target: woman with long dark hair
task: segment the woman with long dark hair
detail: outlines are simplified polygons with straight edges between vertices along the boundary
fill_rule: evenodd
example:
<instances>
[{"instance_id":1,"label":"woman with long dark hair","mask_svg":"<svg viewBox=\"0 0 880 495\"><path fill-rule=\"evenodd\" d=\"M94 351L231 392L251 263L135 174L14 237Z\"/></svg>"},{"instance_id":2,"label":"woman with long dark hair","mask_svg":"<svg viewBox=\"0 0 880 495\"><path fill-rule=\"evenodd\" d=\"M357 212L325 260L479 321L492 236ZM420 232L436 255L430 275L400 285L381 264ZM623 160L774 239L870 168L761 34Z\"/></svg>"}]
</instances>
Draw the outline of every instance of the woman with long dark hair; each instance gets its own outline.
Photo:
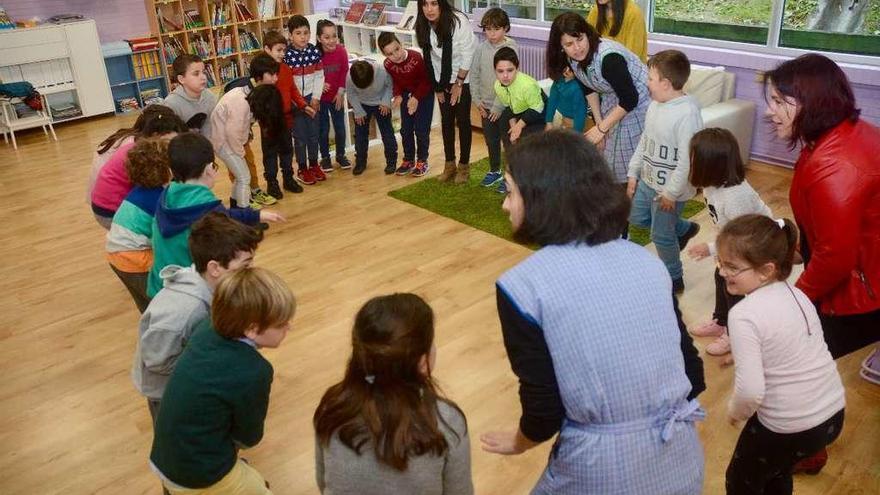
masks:
<instances>
[{"instance_id":1,"label":"woman with long dark hair","mask_svg":"<svg viewBox=\"0 0 880 495\"><path fill-rule=\"evenodd\" d=\"M441 395L432 375L436 359L433 312L426 302L414 294L399 293L370 299L357 313L352 334L352 353L343 380L326 391L314 415L316 435L316 476L320 492L371 495L414 493L428 495L471 495L473 491L470 466L470 450L466 419L458 406Z\"/></svg>"},{"instance_id":2,"label":"woman with long dark hair","mask_svg":"<svg viewBox=\"0 0 880 495\"><path fill-rule=\"evenodd\" d=\"M590 25L594 26L601 37L614 40L622 44L639 57L643 62L647 61L647 35L645 18L638 4L632 0L596 0L595 5L589 12L586 20Z\"/></svg>"},{"instance_id":3,"label":"woman with long dark hair","mask_svg":"<svg viewBox=\"0 0 880 495\"><path fill-rule=\"evenodd\" d=\"M817 307L828 347L834 359L844 356L880 339L880 161L880 130L859 117L854 95L846 76L839 66L823 55L807 54L783 63L766 73L765 82L768 107L766 114L774 126L777 137L787 141L792 148L802 146L794 171L789 198L800 232L800 252L806 267L795 284ZM824 452L799 468L817 473L828 457Z\"/></svg>"},{"instance_id":4,"label":"woman with long dark hair","mask_svg":"<svg viewBox=\"0 0 880 495\"><path fill-rule=\"evenodd\" d=\"M519 377L522 414L517 429L483 434L481 438L484 451L513 456L558 435L547 466L532 494L614 494L693 495L701 493L703 473L703 451L693 422L703 416L694 396L703 379L689 380L673 301L671 281L662 262L639 246L619 237L629 213L629 200L618 186L596 148L572 131L554 130L525 137L509 151L506 179L509 192L504 202L516 239L544 247L502 275L496 283L498 311L506 348L513 371Z\"/></svg>"},{"instance_id":5,"label":"woman with long dark hair","mask_svg":"<svg viewBox=\"0 0 880 495\"><path fill-rule=\"evenodd\" d=\"M570 67L578 79L586 88L588 101L595 125L585 133L588 140L603 150L605 159L614 174L616 183L625 183L629 161L635 151L644 128L645 116L651 99L647 87L648 69L639 57L618 42L600 37L597 31L579 13L567 12L555 18L552 24L546 54L546 61L549 76L554 79L560 78L565 68Z\"/></svg>"},{"instance_id":6,"label":"woman with long dark hair","mask_svg":"<svg viewBox=\"0 0 880 495\"><path fill-rule=\"evenodd\" d=\"M469 73L476 45L476 39L467 16L452 6L448 0L418 0L418 10L415 28L417 42L424 55L427 71L439 104L445 157L444 171L437 178L443 183L453 179L456 184L466 183L469 178L469 164L472 139L470 117L471 98L469 86ZM455 138L456 126L459 134L459 157L456 165Z\"/></svg>"}]
</instances>

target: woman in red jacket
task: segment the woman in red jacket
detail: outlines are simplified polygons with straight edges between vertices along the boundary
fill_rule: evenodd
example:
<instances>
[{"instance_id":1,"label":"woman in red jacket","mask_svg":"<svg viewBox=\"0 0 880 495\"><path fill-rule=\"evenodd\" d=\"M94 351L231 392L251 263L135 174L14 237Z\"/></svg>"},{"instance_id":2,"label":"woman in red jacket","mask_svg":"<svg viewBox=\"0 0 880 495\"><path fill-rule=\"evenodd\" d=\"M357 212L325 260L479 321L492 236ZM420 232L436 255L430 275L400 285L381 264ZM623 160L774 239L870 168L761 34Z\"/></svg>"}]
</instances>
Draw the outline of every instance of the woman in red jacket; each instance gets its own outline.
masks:
<instances>
[{"instance_id":1,"label":"woman in red jacket","mask_svg":"<svg viewBox=\"0 0 880 495\"><path fill-rule=\"evenodd\" d=\"M859 117L853 93L845 74L833 61L819 54L807 54L782 64L766 74L768 109L766 113L775 126L777 137L788 141L791 147L802 146L795 170L790 191L790 204L801 232L800 251L805 263L805 269L796 284L817 306L826 342L834 359L844 356L880 339L880 130ZM825 460L820 460L805 469L817 473Z\"/></svg>"}]
</instances>

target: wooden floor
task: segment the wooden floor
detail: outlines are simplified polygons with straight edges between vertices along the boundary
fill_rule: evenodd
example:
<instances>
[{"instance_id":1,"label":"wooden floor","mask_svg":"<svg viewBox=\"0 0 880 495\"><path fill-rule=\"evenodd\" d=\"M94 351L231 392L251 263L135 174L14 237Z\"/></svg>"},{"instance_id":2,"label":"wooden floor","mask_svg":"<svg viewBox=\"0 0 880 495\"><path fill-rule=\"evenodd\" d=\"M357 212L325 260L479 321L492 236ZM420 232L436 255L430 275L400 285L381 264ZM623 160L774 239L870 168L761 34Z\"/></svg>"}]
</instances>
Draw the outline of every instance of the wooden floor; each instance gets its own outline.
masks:
<instances>
[{"instance_id":1,"label":"wooden floor","mask_svg":"<svg viewBox=\"0 0 880 495\"><path fill-rule=\"evenodd\" d=\"M280 273L290 284L300 302L291 333L281 348L265 352L276 371L264 441L245 455L271 482L275 494L315 494L311 417L324 388L340 378L349 352L349 332L355 310L369 297L398 290L422 294L433 307L437 316L438 364L436 373L447 394L461 405L470 422L474 483L478 494L527 494L545 465L550 443L519 457L500 457L480 451L478 437L487 430L515 427L519 414L517 384L505 355L495 308L494 280L529 254L530 250L385 196L387 192L415 179L382 175L380 150L374 147L368 171L358 179L337 170L327 182L286 198L277 207L289 218L286 224L272 227L257 254L257 263ZM159 484L147 465L152 432L146 406L128 378L136 340L138 313L125 290L104 261L104 231L95 223L83 197L94 145L117 128L129 125L133 117L106 117L58 126L58 142L48 141L39 131L20 134L18 151L0 144L0 224L3 228L0 266L0 494L159 494ZM837 362L847 390L847 415L844 433L830 449L830 463L818 477L796 477L796 494L880 494L880 388L858 378L858 365L870 349L865 349ZM725 422L726 399L731 390L732 368L721 368L718 359L704 355L708 389L700 398L710 415L699 427L706 455L705 494L723 494L724 472L739 431ZM687 324L699 324L711 314L713 299L712 262L685 262L687 290L681 302ZM790 171L754 164L748 177L777 215L791 215L786 202ZM432 135L434 175L442 155L438 130ZM703 226L702 239L715 235L705 212L696 217ZM476 132L474 159L485 156L485 144ZM228 197L229 184L225 180L217 186L218 197ZM711 340L697 339L701 350Z\"/></svg>"}]
</instances>

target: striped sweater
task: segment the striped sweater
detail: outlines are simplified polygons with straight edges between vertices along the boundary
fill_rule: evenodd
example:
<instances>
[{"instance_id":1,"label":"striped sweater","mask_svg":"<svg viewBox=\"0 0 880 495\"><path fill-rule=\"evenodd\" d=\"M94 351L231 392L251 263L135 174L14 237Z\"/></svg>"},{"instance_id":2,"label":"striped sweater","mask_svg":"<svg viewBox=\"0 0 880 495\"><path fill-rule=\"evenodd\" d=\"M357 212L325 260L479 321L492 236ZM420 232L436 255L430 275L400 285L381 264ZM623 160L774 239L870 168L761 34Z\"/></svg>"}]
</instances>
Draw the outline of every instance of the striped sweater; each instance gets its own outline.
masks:
<instances>
[{"instance_id":1,"label":"striped sweater","mask_svg":"<svg viewBox=\"0 0 880 495\"><path fill-rule=\"evenodd\" d=\"M151 238L152 226L156 208L162 188L145 188L137 186L126 196L113 218L110 231L107 235L106 249L108 262L118 270L128 273L144 273L148 272L153 262L153 255Z\"/></svg>"}]
</instances>

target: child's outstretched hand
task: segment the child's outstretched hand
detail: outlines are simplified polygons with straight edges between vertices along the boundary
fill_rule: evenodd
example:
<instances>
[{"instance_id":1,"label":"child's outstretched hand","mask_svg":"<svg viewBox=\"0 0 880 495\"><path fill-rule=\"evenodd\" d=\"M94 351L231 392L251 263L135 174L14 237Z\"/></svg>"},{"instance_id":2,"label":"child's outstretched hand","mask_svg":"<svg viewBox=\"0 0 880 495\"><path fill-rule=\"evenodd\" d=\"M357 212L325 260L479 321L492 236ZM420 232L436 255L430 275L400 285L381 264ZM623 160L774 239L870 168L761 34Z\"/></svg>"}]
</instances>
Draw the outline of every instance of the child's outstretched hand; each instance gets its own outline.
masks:
<instances>
[{"instance_id":1,"label":"child's outstretched hand","mask_svg":"<svg viewBox=\"0 0 880 495\"><path fill-rule=\"evenodd\" d=\"M687 253L690 258L696 261L701 260L711 255L710 254L708 243L703 242L692 246L687 249Z\"/></svg>"},{"instance_id":2,"label":"child's outstretched hand","mask_svg":"<svg viewBox=\"0 0 880 495\"><path fill-rule=\"evenodd\" d=\"M637 178L633 177L629 177L628 180L626 194L631 199L633 198L636 191L637 183Z\"/></svg>"},{"instance_id":3,"label":"child's outstretched hand","mask_svg":"<svg viewBox=\"0 0 880 495\"><path fill-rule=\"evenodd\" d=\"M411 95L407 101L407 110L409 114L410 115L414 115L416 112L418 107L419 101L414 97L412 96Z\"/></svg>"},{"instance_id":4,"label":"child's outstretched hand","mask_svg":"<svg viewBox=\"0 0 880 495\"><path fill-rule=\"evenodd\" d=\"M279 213L275 211L269 210L260 210L260 221L267 222L282 222L286 221L285 217Z\"/></svg>"}]
</instances>

